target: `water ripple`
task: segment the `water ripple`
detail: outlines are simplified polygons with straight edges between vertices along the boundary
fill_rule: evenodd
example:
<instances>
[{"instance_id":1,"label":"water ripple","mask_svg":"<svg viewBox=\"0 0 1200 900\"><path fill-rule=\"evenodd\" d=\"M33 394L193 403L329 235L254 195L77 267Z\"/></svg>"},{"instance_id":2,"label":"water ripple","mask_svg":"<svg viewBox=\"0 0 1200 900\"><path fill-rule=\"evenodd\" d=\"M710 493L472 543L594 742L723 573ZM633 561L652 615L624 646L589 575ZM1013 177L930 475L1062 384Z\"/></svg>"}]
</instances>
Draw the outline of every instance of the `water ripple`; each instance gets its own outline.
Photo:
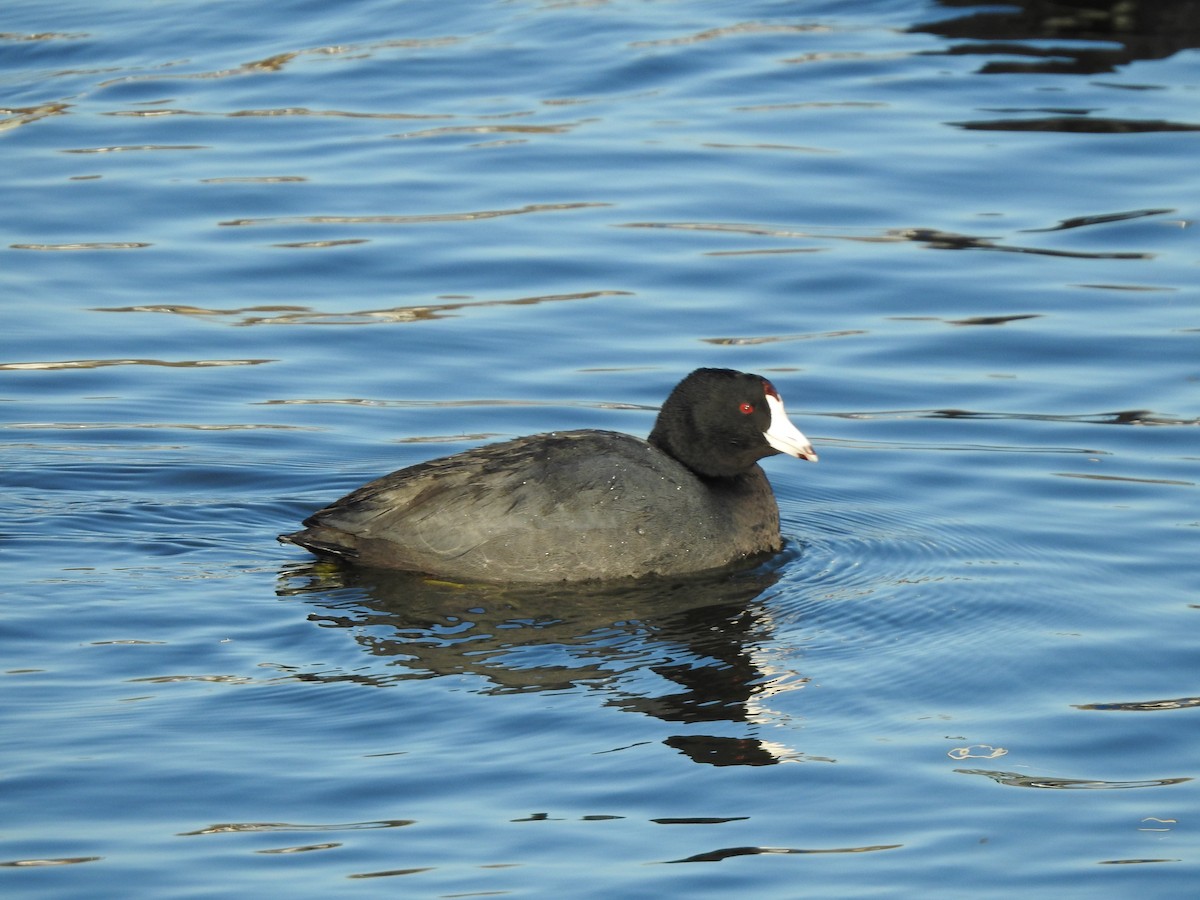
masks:
<instances>
[{"instance_id":1,"label":"water ripple","mask_svg":"<svg viewBox=\"0 0 1200 900\"><path fill-rule=\"evenodd\" d=\"M415 824L415 820L399 819L343 823L319 824L304 824L273 822L251 822L214 824L194 831L180 832L178 836L194 836L231 833L262 833L326 831L356 831L402 827Z\"/></svg>"},{"instance_id":2,"label":"water ripple","mask_svg":"<svg viewBox=\"0 0 1200 900\"><path fill-rule=\"evenodd\" d=\"M1072 790L1110 790L1133 789L1176 785L1192 781L1192 777L1179 777L1141 780L1137 781L1113 781L1082 779L1073 779L1043 776L1033 776L1010 772L975 769L956 769L956 773L983 776L1003 785L1039 789Z\"/></svg>"},{"instance_id":3,"label":"water ripple","mask_svg":"<svg viewBox=\"0 0 1200 900\"><path fill-rule=\"evenodd\" d=\"M57 244L41 243L17 243L9 245L11 249L43 251L68 251L141 249L153 246L152 242L122 241L97 241L95 242L74 242Z\"/></svg>"},{"instance_id":4,"label":"water ripple","mask_svg":"<svg viewBox=\"0 0 1200 900\"><path fill-rule=\"evenodd\" d=\"M339 842L327 842L323 843L292 846L280 848L263 849L254 852L267 855L280 855L334 849L344 846Z\"/></svg>"},{"instance_id":5,"label":"water ripple","mask_svg":"<svg viewBox=\"0 0 1200 900\"><path fill-rule=\"evenodd\" d=\"M822 415L858 419L899 419L922 418L949 419L1013 420L1062 423L1069 424L1178 426L1200 426L1200 418L1183 418L1161 415L1150 410L1138 409L1092 413L1019 413L948 408L938 409L909 409L831 412L823 412ZM1085 450L1090 454L1097 451Z\"/></svg>"},{"instance_id":6,"label":"water ripple","mask_svg":"<svg viewBox=\"0 0 1200 900\"><path fill-rule=\"evenodd\" d=\"M1025 132L1054 132L1104 134L1116 134L1200 131L1200 123L1192 123L1163 120L1139 120L1110 117L1069 116L1021 119L1001 119L952 122L948 124L967 130Z\"/></svg>"},{"instance_id":7,"label":"water ripple","mask_svg":"<svg viewBox=\"0 0 1200 900\"><path fill-rule=\"evenodd\" d=\"M82 148L65 149L60 152L72 154L102 154L128 152L153 151L175 151L206 150L213 149L209 146L196 144L173 145L141 144L139 145L118 145Z\"/></svg>"},{"instance_id":8,"label":"water ripple","mask_svg":"<svg viewBox=\"0 0 1200 900\"><path fill-rule=\"evenodd\" d=\"M100 83L100 87L139 82L186 79L218 79L265 72L280 72L291 63L309 56L342 57L354 60L384 49L414 50L443 47L460 42L461 38L448 36L444 37L421 39L393 39L368 44L328 45L278 53L233 67L195 72L138 73L120 76Z\"/></svg>"},{"instance_id":9,"label":"water ripple","mask_svg":"<svg viewBox=\"0 0 1200 900\"><path fill-rule=\"evenodd\" d=\"M227 319L236 326L281 325L362 325L425 321L447 317L456 312L488 307L535 306L544 303L589 300L604 297L633 296L632 292L619 290L594 290L571 293L540 295L498 300L463 300L459 302L425 304L339 312L320 311L306 306L270 305L220 309L177 304L155 304L121 307L97 307L92 311L118 313L165 313L186 316ZM324 246L338 242L320 241L287 246ZM258 360L265 363L274 360Z\"/></svg>"},{"instance_id":10,"label":"water ripple","mask_svg":"<svg viewBox=\"0 0 1200 900\"><path fill-rule=\"evenodd\" d=\"M799 855L822 854L844 854L874 852L902 848L903 844L885 844L864 846L825 848L793 848L748 846L724 848L693 855L685 858L665 861L669 863L719 862L731 858L756 855Z\"/></svg>"},{"instance_id":11,"label":"water ripple","mask_svg":"<svg viewBox=\"0 0 1200 900\"><path fill-rule=\"evenodd\" d=\"M707 29L683 36L631 42L629 46L633 48L640 48L689 45L727 38L768 34L807 34L832 32L832 28L826 25L806 24L781 24L756 21L748 21L731 25Z\"/></svg>"},{"instance_id":12,"label":"water ripple","mask_svg":"<svg viewBox=\"0 0 1200 900\"><path fill-rule=\"evenodd\" d=\"M1184 697L1171 699L1139 701L1110 702L1076 705L1073 707L1081 710L1143 712L1195 708L1200 707L1200 697Z\"/></svg>"},{"instance_id":13,"label":"water ripple","mask_svg":"<svg viewBox=\"0 0 1200 900\"><path fill-rule=\"evenodd\" d=\"M595 202L572 202L549 204L528 204L524 206L506 209L478 210L463 212L408 215L324 215L247 218L222 221L217 224L223 226L245 226L311 224L391 224L406 225L472 221L519 215L566 211L610 206L612 204Z\"/></svg>"},{"instance_id":14,"label":"water ripple","mask_svg":"<svg viewBox=\"0 0 1200 900\"><path fill-rule=\"evenodd\" d=\"M568 133L585 124L598 121L594 119L580 120L582 121L539 125L515 124L499 124L444 126L390 135L389 137L400 139L417 139L464 135L497 134L563 134Z\"/></svg>"},{"instance_id":15,"label":"water ripple","mask_svg":"<svg viewBox=\"0 0 1200 900\"><path fill-rule=\"evenodd\" d=\"M224 359L168 360L143 358L141 359L91 359L12 363L0 363L0 371L49 370L91 369L115 366L154 366L178 368L222 367L233 366L248 366L276 362L276 359Z\"/></svg>"},{"instance_id":16,"label":"water ripple","mask_svg":"<svg viewBox=\"0 0 1200 900\"><path fill-rule=\"evenodd\" d=\"M1047 608L1023 605L1021 581L1048 563L1047 552L1011 534L977 523L955 520L928 521L928 514L893 500L826 496L807 499L801 504L783 503L787 521L803 522L803 537L791 542L781 561L781 580L766 601L792 666L795 653L818 654L827 662L835 658L858 659L865 650L885 648L921 667L924 677L936 677L940 666L948 673L962 661L952 653L932 662L923 649L942 637L951 637L957 647L982 646L1003 634L1026 630L1049 614ZM896 666L857 676L864 685L874 678L893 678Z\"/></svg>"},{"instance_id":17,"label":"water ripple","mask_svg":"<svg viewBox=\"0 0 1200 900\"><path fill-rule=\"evenodd\" d=\"M0 861L0 867L29 868L70 865L99 861L105 857L97 856L81 856L79 857L39 858L23 859Z\"/></svg>"}]
</instances>

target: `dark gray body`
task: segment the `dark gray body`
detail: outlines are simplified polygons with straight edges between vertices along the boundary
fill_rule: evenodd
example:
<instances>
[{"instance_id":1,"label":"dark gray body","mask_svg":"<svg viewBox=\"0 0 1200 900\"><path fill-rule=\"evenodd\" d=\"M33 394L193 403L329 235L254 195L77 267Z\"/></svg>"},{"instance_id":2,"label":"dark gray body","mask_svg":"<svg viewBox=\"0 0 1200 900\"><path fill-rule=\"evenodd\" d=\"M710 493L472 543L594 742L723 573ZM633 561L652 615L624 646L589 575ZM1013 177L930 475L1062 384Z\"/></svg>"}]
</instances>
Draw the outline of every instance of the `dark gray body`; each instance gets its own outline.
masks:
<instances>
[{"instance_id":1,"label":"dark gray body","mask_svg":"<svg viewBox=\"0 0 1200 900\"><path fill-rule=\"evenodd\" d=\"M344 558L365 565L430 573L453 580L539 583L679 574L715 568L781 548L778 507L768 481L758 464L734 478L702 478L649 442L618 432L585 430L535 435L484 447L399 470L367 484L308 518L302 531L281 537L317 554Z\"/></svg>"}]
</instances>

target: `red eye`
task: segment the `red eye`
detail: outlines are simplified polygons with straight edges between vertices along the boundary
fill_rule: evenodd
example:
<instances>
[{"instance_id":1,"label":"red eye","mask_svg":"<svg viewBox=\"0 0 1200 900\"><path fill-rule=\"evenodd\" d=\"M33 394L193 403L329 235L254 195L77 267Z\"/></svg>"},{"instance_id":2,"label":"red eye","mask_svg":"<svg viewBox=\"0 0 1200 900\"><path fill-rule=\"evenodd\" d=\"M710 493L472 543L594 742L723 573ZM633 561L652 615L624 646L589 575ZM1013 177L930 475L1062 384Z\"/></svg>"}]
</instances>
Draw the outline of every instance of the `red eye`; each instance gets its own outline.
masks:
<instances>
[{"instance_id":1,"label":"red eye","mask_svg":"<svg viewBox=\"0 0 1200 900\"><path fill-rule=\"evenodd\" d=\"M739 411L743 414L748 415L753 413L755 409L754 404L747 402L742 402L739 407Z\"/></svg>"}]
</instances>

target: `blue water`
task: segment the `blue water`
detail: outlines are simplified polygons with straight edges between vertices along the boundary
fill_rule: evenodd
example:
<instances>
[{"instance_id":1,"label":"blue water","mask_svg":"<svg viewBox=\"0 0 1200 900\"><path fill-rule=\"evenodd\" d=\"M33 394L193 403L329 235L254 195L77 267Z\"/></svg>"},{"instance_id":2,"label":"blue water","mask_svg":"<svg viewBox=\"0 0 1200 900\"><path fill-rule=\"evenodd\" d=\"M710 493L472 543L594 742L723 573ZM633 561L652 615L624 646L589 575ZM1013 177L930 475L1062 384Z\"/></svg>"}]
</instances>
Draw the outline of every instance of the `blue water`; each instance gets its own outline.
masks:
<instances>
[{"instance_id":1,"label":"blue water","mask_svg":"<svg viewBox=\"0 0 1200 900\"><path fill-rule=\"evenodd\" d=\"M620 897L1192 897L1200 874L1198 500L1200 33L1196 3L676 2L37 2L16 0L0 13L0 290L0 480L7 503L0 534L0 892L11 897L415 896ZM789 547L757 571L614 590L473 588L333 569L273 540L317 507L391 469L498 439L549 429L599 427L645 434L670 386L696 365L730 366L770 376L822 461L767 460Z\"/></svg>"}]
</instances>

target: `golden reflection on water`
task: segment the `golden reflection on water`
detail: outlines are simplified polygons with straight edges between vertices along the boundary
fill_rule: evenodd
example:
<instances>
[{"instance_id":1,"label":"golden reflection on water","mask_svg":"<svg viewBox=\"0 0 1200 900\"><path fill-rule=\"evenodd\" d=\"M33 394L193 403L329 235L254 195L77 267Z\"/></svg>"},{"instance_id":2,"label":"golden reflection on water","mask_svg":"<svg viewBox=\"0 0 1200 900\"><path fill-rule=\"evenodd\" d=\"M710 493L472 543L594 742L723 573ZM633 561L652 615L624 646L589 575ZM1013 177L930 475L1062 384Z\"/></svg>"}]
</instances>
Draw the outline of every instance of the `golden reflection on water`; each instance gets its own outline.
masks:
<instances>
[{"instance_id":1,"label":"golden reflection on water","mask_svg":"<svg viewBox=\"0 0 1200 900\"><path fill-rule=\"evenodd\" d=\"M289 854L322 850L335 849L343 846L342 842L326 842L322 843L256 850L255 853L270 855L281 854Z\"/></svg>"},{"instance_id":2,"label":"golden reflection on water","mask_svg":"<svg viewBox=\"0 0 1200 900\"><path fill-rule=\"evenodd\" d=\"M265 73L278 73L296 60L311 56L342 57L353 59L368 57L381 50L393 49L410 50L441 47L460 42L463 38L449 36L429 39L401 39L381 41L368 44L330 45L283 52L228 68L196 72L162 72L130 74L102 82L97 86L104 87L119 84L157 80L196 79L215 79ZM170 68L181 63L167 63L162 68Z\"/></svg>"},{"instance_id":3,"label":"golden reflection on water","mask_svg":"<svg viewBox=\"0 0 1200 900\"><path fill-rule=\"evenodd\" d=\"M17 127L44 119L52 116L65 115L72 105L64 102L51 102L32 107L0 107L0 116L9 116L13 117L0 122L0 131Z\"/></svg>"},{"instance_id":4,"label":"golden reflection on water","mask_svg":"<svg viewBox=\"0 0 1200 900\"><path fill-rule=\"evenodd\" d=\"M0 867L8 867L19 868L36 867L59 866L99 861L105 858L100 856L83 856L79 857L41 858L9 860L0 862Z\"/></svg>"},{"instance_id":5,"label":"golden reflection on water","mask_svg":"<svg viewBox=\"0 0 1200 900\"><path fill-rule=\"evenodd\" d=\"M0 41L29 42L60 40L72 40L85 39L91 37L90 33L82 32L48 32L24 34L12 32L0 32Z\"/></svg>"},{"instance_id":6,"label":"golden reflection on water","mask_svg":"<svg viewBox=\"0 0 1200 900\"><path fill-rule=\"evenodd\" d=\"M85 369L89 369L113 366L140 365L184 368L256 365L278 361L273 359L240 359L194 360L172 361L156 359L87 359L75 360L14 363L0 363L0 371Z\"/></svg>"},{"instance_id":7,"label":"golden reflection on water","mask_svg":"<svg viewBox=\"0 0 1200 900\"><path fill-rule=\"evenodd\" d=\"M147 118L170 116L213 116L229 118L258 117L335 117L361 119L407 120L442 120L456 117L445 114L426 114L374 112L328 109L312 109L305 107L282 107L276 108L237 110L230 112L216 112L171 108L114 110L100 113L105 116ZM154 104L169 101L150 101ZM59 104L65 110L69 105Z\"/></svg>"},{"instance_id":8,"label":"golden reflection on water","mask_svg":"<svg viewBox=\"0 0 1200 900\"><path fill-rule=\"evenodd\" d=\"M74 154L99 154L123 152L158 151L184 151L213 149L209 146L192 144L182 145L171 145L143 144L141 145L119 145L83 148L64 149L59 152Z\"/></svg>"},{"instance_id":9,"label":"golden reflection on water","mask_svg":"<svg viewBox=\"0 0 1200 900\"><path fill-rule=\"evenodd\" d=\"M219 309L173 304L163 304L92 308L97 312L142 313L166 313L202 317L221 317L237 319L229 324L240 326L265 325L340 325L373 324L424 321L446 317L458 310L502 306L531 306L549 302L588 300L602 297L635 296L631 292L614 290L600 290L565 294L543 295L501 300L490 300L404 306L381 309L340 312L325 312L308 307L280 305ZM223 364L248 364L252 362L268 362L273 360L230 361ZM325 247L333 243L312 242ZM277 246L312 246L303 244ZM274 315L258 315L261 313L278 313Z\"/></svg>"},{"instance_id":10,"label":"golden reflection on water","mask_svg":"<svg viewBox=\"0 0 1200 900\"><path fill-rule=\"evenodd\" d=\"M356 238L352 239L328 240L322 240L298 242L289 242L273 244L272 246L281 248L298 249L317 249L341 246L354 245L369 243L369 239Z\"/></svg>"},{"instance_id":11,"label":"golden reflection on water","mask_svg":"<svg viewBox=\"0 0 1200 900\"><path fill-rule=\"evenodd\" d=\"M836 338L863 335L870 333L864 330L852 329L819 333L806 333L749 337L724 337L702 338L702 342L723 346L747 346L773 343Z\"/></svg>"},{"instance_id":12,"label":"golden reflection on water","mask_svg":"<svg viewBox=\"0 0 1200 900\"><path fill-rule=\"evenodd\" d=\"M570 132L582 125L595 122L600 120L592 118L574 122L558 123L542 125L504 124L470 125L445 126L391 135L389 137L403 139L425 138L464 134L468 135L479 134L513 133L522 134L561 134Z\"/></svg>"},{"instance_id":13,"label":"golden reflection on water","mask_svg":"<svg viewBox=\"0 0 1200 900\"><path fill-rule=\"evenodd\" d=\"M442 114L428 114L369 112L329 109L316 110L305 107L276 108L241 110L220 114L231 118L242 117L278 117L285 116L330 117L397 120L433 120L453 118L453 116Z\"/></svg>"},{"instance_id":14,"label":"golden reflection on water","mask_svg":"<svg viewBox=\"0 0 1200 900\"><path fill-rule=\"evenodd\" d=\"M253 822L218 823L197 830L178 833L178 836L199 836L213 834L242 833L249 832L257 833L270 832L338 831L395 828L415 824L415 820L403 819L382 820L342 823L315 823Z\"/></svg>"},{"instance_id":15,"label":"golden reflection on water","mask_svg":"<svg viewBox=\"0 0 1200 900\"><path fill-rule=\"evenodd\" d=\"M245 226L311 224L394 224L407 225L481 220L509 216L612 206L612 204L595 202L574 202L553 204L528 204L518 208L470 211L458 213L442 213L407 215L370 215L348 216L325 215L247 218L222 221L217 224L224 226Z\"/></svg>"},{"instance_id":16,"label":"golden reflection on water","mask_svg":"<svg viewBox=\"0 0 1200 900\"><path fill-rule=\"evenodd\" d=\"M10 245L10 249L44 251L63 251L139 249L154 246L149 242L72 242L60 244L20 243Z\"/></svg>"},{"instance_id":17,"label":"golden reflection on water","mask_svg":"<svg viewBox=\"0 0 1200 900\"><path fill-rule=\"evenodd\" d=\"M253 405L341 405L371 407L412 408L527 407L541 407L646 411L657 411L658 406L609 401L575 401L494 399L388 400L361 398L290 398L258 401ZM477 435L465 434L450 436L419 436L397 439L395 443L415 443L457 441L495 437L493 433L482 433Z\"/></svg>"},{"instance_id":18,"label":"golden reflection on water","mask_svg":"<svg viewBox=\"0 0 1200 900\"><path fill-rule=\"evenodd\" d=\"M272 424L248 423L189 423L109 422L40 422L36 423L13 423L0 425L1 428L32 430L38 429L55 430L105 430L150 429L209 431L252 431L256 430L301 431L315 432L325 430L319 427Z\"/></svg>"},{"instance_id":19,"label":"golden reflection on water","mask_svg":"<svg viewBox=\"0 0 1200 900\"><path fill-rule=\"evenodd\" d=\"M832 33L834 29L826 25L804 24L779 24L752 21L726 26L713 28L678 37L632 42L628 46L638 48L688 45L725 38L750 35L789 33L794 34Z\"/></svg>"}]
</instances>

